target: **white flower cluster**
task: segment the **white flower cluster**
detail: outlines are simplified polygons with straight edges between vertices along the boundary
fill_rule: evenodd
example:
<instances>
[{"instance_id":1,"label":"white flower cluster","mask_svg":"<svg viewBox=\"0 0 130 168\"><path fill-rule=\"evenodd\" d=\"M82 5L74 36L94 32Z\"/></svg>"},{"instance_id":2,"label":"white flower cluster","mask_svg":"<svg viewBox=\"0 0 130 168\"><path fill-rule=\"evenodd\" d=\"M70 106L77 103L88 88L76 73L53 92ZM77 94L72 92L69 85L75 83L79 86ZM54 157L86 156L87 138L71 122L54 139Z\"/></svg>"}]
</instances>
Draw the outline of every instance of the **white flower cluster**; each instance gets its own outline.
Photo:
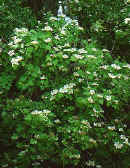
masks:
<instances>
[{"instance_id":1,"label":"white flower cluster","mask_svg":"<svg viewBox=\"0 0 130 168\"><path fill-rule=\"evenodd\" d=\"M108 52L110 51L106 49L102 49L103 52Z\"/></svg>"},{"instance_id":2,"label":"white flower cluster","mask_svg":"<svg viewBox=\"0 0 130 168\"><path fill-rule=\"evenodd\" d=\"M28 32L28 29L24 28L15 28L14 32L15 31L17 33L24 33Z\"/></svg>"},{"instance_id":3,"label":"white flower cluster","mask_svg":"<svg viewBox=\"0 0 130 168\"><path fill-rule=\"evenodd\" d=\"M21 42L23 40L21 39L16 36L15 36L13 37L12 37L14 45L15 44L17 44Z\"/></svg>"},{"instance_id":4,"label":"white flower cluster","mask_svg":"<svg viewBox=\"0 0 130 168\"><path fill-rule=\"evenodd\" d=\"M105 123L101 122L95 123L94 121L94 126L96 127L100 127Z\"/></svg>"},{"instance_id":5,"label":"white flower cluster","mask_svg":"<svg viewBox=\"0 0 130 168\"><path fill-rule=\"evenodd\" d=\"M75 3L79 3L79 0L74 0Z\"/></svg>"},{"instance_id":6,"label":"white flower cluster","mask_svg":"<svg viewBox=\"0 0 130 168\"><path fill-rule=\"evenodd\" d=\"M51 91L51 96L50 100L53 100L56 94L60 93L64 93L73 94L73 87L77 85L74 83L70 83L63 86L63 87L59 89L55 89Z\"/></svg>"},{"instance_id":7,"label":"white flower cluster","mask_svg":"<svg viewBox=\"0 0 130 168\"><path fill-rule=\"evenodd\" d=\"M96 110L94 107L93 110L94 113L91 114L91 116L99 117L100 113L101 113L105 112L101 109L100 110Z\"/></svg>"},{"instance_id":8,"label":"white flower cluster","mask_svg":"<svg viewBox=\"0 0 130 168\"><path fill-rule=\"evenodd\" d=\"M95 94L95 90L90 90L90 94L93 95Z\"/></svg>"},{"instance_id":9,"label":"white flower cluster","mask_svg":"<svg viewBox=\"0 0 130 168\"><path fill-rule=\"evenodd\" d=\"M88 101L90 103L94 103L94 101L91 96L90 98L89 96Z\"/></svg>"},{"instance_id":10,"label":"white flower cluster","mask_svg":"<svg viewBox=\"0 0 130 168\"><path fill-rule=\"evenodd\" d=\"M88 160L90 161L86 162L87 167L88 166L95 167L95 161Z\"/></svg>"},{"instance_id":11,"label":"white flower cluster","mask_svg":"<svg viewBox=\"0 0 130 168\"><path fill-rule=\"evenodd\" d=\"M107 101L111 101L111 96L107 96L105 97Z\"/></svg>"},{"instance_id":12,"label":"white flower cluster","mask_svg":"<svg viewBox=\"0 0 130 168\"><path fill-rule=\"evenodd\" d=\"M122 68L120 66L115 64L111 64L111 68L112 67L117 70L120 70Z\"/></svg>"},{"instance_id":13,"label":"white flower cluster","mask_svg":"<svg viewBox=\"0 0 130 168\"><path fill-rule=\"evenodd\" d=\"M45 109L41 111L37 110L32 111L31 114L36 115L45 115L46 116L52 111Z\"/></svg>"},{"instance_id":14,"label":"white flower cluster","mask_svg":"<svg viewBox=\"0 0 130 168\"><path fill-rule=\"evenodd\" d=\"M130 18L125 18L125 21L124 19L125 24L126 24L130 23Z\"/></svg>"},{"instance_id":15,"label":"white flower cluster","mask_svg":"<svg viewBox=\"0 0 130 168\"><path fill-rule=\"evenodd\" d=\"M64 52L74 52L78 50L75 48L67 48L69 49L64 49Z\"/></svg>"},{"instance_id":16,"label":"white flower cluster","mask_svg":"<svg viewBox=\"0 0 130 168\"><path fill-rule=\"evenodd\" d=\"M83 48L82 48L77 51L81 54L87 54L87 51Z\"/></svg>"},{"instance_id":17,"label":"white flower cluster","mask_svg":"<svg viewBox=\"0 0 130 168\"><path fill-rule=\"evenodd\" d=\"M17 57L11 59L11 62L12 66L16 65L20 64L19 63L23 58L21 56L17 56Z\"/></svg>"},{"instance_id":18,"label":"white flower cluster","mask_svg":"<svg viewBox=\"0 0 130 168\"><path fill-rule=\"evenodd\" d=\"M120 74L114 75L110 73L108 73L108 76L113 79L115 78L119 78L120 79L122 75Z\"/></svg>"},{"instance_id":19,"label":"white flower cluster","mask_svg":"<svg viewBox=\"0 0 130 168\"><path fill-rule=\"evenodd\" d=\"M68 84L64 85L64 87L59 89L59 93L67 93L67 92L71 94L73 93L73 87L76 85L73 83Z\"/></svg>"},{"instance_id":20,"label":"white flower cluster","mask_svg":"<svg viewBox=\"0 0 130 168\"><path fill-rule=\"evenodd\" d=\"M119 142L115 142L114 145L116 149L121 149L123 146L124 145Z\"/></svg>"},{"instance_id":21,"label":"white flower cluster","mask_svg":"<svg viewBox=\"0 0 130 168\"><path fill-rule=\"evenodd\" d=\"M96 140L95 140L92 138L90 138L89 141L90 142L94 144L96 144Z\"/></svg>"},{"instance_id":22,"label":"white flower cluster","mask_svg":"<svg viewBox=\"0 0 130 168\"><path fill-rule=\"evenodd\" d=\"M35 45L38 44L38 41L34 40L36 41L32 41L31 44Z\"/></svg>"},{"instance_id":23,"label":"white flower cluster","mask_svg":"<svg viewBox=\"0 0 130 168\"><path fill-rule=\"evenodd\" d=\"M93 55L87 55L88 58L92 58L95 59L97 58Z\"/></svg>"},{"instance_id":24,"label":"white flower cluster","mask_svg":"<svg viewBox=\"0 0 130 168\"><path fill-rule=\"evenodd\" d=\"M63 56L64 60L65 59L69 58L69 56L65 54Z\"/></svg>"},{"instance_id":25,"label":"white flower cluster","mask_svg":"<svg viewBox=\"0 0 130 168\"><path fill-rule=\"evenodd\" d=\"M129 144L128 139L125 135L120 135L120 138L125 141L123 143L130 146L130 142Z\"/></svg>"},{"instance_id":26,"label":"white flower cluster","mask_svg":"<svg viewBox=\"0 0 130 168\"><path fill-rule=\"evenodd\" d=\"M53 29L49 26L45 26L43 30L46 31L53 31Z\"/></svg>"},{"instance_id":27,"label":"white flower cluster","mask_svg":"<svg viewBox=\"0 0 130 168\"><path fill-rule=\"evenodd\" d=\"M105 69L105 70L110 66L106 65L100 66L101 69Z\"/></svg>"},{"instance_id":28,"label":"white flower cluster","mask_svg":"<svg viewBox=\"0 0 130 168\"><path fill-rule=\"evenodd\" d=\"M57 21L59 19L55 17L50 17L49 20L53 21Z\"/></svg>"},{"instance_id":29,"label":"white flower cluster","mask_svg":"<svg viewBox=\"0 0 130 168\"><path fill-rule=\"evenodd\" d=\"M8 53L8 55L12 56L16 54L15 53L14 50L10 50Z\"/></svg>"},{"instance_id":30,"label":"white flower cluster","mask_svg":"<svg viewBox=\"0 0 130 168\"><path fill-rule=\"evenodd\" d=\"M83 55L75 54L74 53L74 57L78 59L83 59L85 57Z\"/></svg>"},{"instance_id":31,"label":"white flower cluster","mask_svg":"<svg viewBox=\"0 0 130 168\"><path fill-rule=\"evenodd\" d=\"M46 79L45 75L43 75L39 78L42 80Z\"/></svg>"},{"instance_id":32,"label":"white flower cluster","mask_svg":"<svg viewBox=\"0 0 130 168\"><path fill-rule=\"evenodd\" d=\"M108 126L108 129L113 131L114 130L116 129L115 126Z\"/></svg>"},{"instance_id":33,"label":"white flower cluster","mask_svg":"<svg viewBox=\"0 0 130 168\"><path fill-rule=\"evenodd\" d=\"M51 38L48 38L44 40L46 43L50 43L52 41Z\"/></svg>"}]
</instances>

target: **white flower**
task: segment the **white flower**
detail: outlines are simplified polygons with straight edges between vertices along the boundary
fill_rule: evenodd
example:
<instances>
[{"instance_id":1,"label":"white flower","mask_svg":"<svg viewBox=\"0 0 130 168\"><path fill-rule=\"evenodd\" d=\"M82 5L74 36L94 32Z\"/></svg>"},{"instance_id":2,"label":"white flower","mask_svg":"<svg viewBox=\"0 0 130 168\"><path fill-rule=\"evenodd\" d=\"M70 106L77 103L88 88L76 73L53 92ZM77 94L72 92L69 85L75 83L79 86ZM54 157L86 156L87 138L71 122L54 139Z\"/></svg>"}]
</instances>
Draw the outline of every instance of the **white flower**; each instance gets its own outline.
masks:
<instances>
[{"instance_id":1,"label":"white flower","mask_svg":"<svg viewBox=\"0 0 130 168\"><path fill-rule=\"evenodd\" d=\"M84 30L84 28L79 26L78 29L82 31Z\"/></svg>"},{"instance_id":2,"label":"white flower","mask_svg":"<svg viewBox=\"0 0 130 168\"><path fill-rule=\"evenodd\" d=\"M44 40L47 44L48 43L52 41L51 38L46 38L48 39Z\"/></svg>"},{"instance_id":3,"label":"white flower","mask_svg":"<svg viewBox=\"0 0 130 168\"><path fill-rule=\"evenodd\" d=\"M74 3L79 3L79 0L73 0L76 2Z\"/></svg>"},{"instance_id":4,"label":"white flower","mask_svg":"<svg viewBox=\"0 0 130 168\"><path fill-rule=\"evenodd\" d=\"M68 43L64 43L66 44L62 47L70 47L70 44Z\"/></svg>"},{"instance_id":5,"label":"white flower","mask_svg":"<svg viewBox=\"0 0 130 168\"><path fill-rule=\"evenodd\" d=\"M115 130L115 126L108 126L108 129L111 130Z\"/></svg>"},{"instance_id":6,"label":"white flower","mask_svg":"<svg viewBox=\"0 0 130 168\"><path fill-rule=\"evenodd\" d=\"M94 90L90 90L90 94L92 95L96 93L95 92Z\"/></svg>"},{"instance_id":7,"label":"white flower","mask_svg":"<svg viewBox=\"0 0 130 168\"><path fill-rule=\"evenodd\" d=\"M53 47L55 51L59 51L59 48L55 47Z\"/></svg>"},{"instance_id":8,"label":"white flower","mask_svg":"<svg viewBox=\"0 0 130 168\"><path fill-rule=\"evenodd\" d=\"M75 52L77 50L73 48L67 48L69 49L64 49L65 52Z\"/></svg>"},{"instance_id":9,"label":"white flower","mask_svg":"<svg viewBox=\"0 0 130 168\"><path fill-rule=\"evenodd\" d=\"M102 123L95 123L94 121L94 126L99 127L103 126L102 125Z\"/></svg>"},{"instance_id":10,"label":"white flower","mask_svg":"<svg viewBox=\"0 0 130 168\"><path fill-rule=\"evenodd\" d=\"M118 100L114 100L115 104L118 104L119 103Z\"/></svg>"},{"instance_id":11,"label":"white flower","mask_svg":"<svg viewBox=\"0 0 130 168\"><path fill-rule=\"evenodd\" d=\"M103 95L101 94L97 94L97 97L102 98L103 98Z\"/></svg>"},{"instance_id":12,"label":"white flower","mask_svg":"<svg viewBox=\"0 0 130 168\"><path fill-rule=\"evenodd\" d=\"M119 131L122 132L123 132L123 128L119 128Z\"/></svg>"},{"instance_id":13,"label":"white flower","mask_svg":"<svg viewBox=\"0 0 130 168\"><path fill-rule=\"evenodd\" d=\"M103 65L105 66L100 66L100 68L105 69L109 68L108 67L108 65Z\"/></svg>"},{"instance_id":14,"label":"white flower","mask_svg":"<svg viewBox=\"0 0 130 168\"><path fill-rule=\"evenodd\" d=\"M61 93L67 93L68 91L68 90L64 88L60 88L59 91Z\"/></svg>"},{"instance_id":15,"label":"white flower","mask_svg":"<svg viewBox=\"0 0 130 168\"><path fill-rule=\"evenodd\" d=\"M130 77L123 75L125 76L123 76L125 80L128 80L129 78Z\"/></svg>"},{"instance_id":16,"label":"white flower","mask_svg":"<svg viewBox=\"0 0 130 168\"><path fill-rule=\"evenodd\" d=\"M109 52L109 50L105 49L101 50L104 52Z\"/></svg>"},{"instance_id":17,"label":"white flower","mask_svg":"<svg viewBox=\"0 0 130 168\"><path fill-rule=\"evenodd\" d=\"M74 58L75 57L79 59L83 59L84 57L84 56L76 54L74 54Z\"/></svg>"},{"instance_id":18,"label":"white flower","mask_svg":"<svg viewBox=\"0 0 130 168\"><path fill-rule=\"evenodd\" d=\"M23 33L28 32L28 29L24 28L19 29L21 28L16 28L14 31L18 33Z\"/></svg>"},{"instance_id":19,"label":"white flower","mask_svg":"<svg viewBox=\"0 0 130 168\"><path fill-rule=\"evenodd\" d=\"M126 25L127 24L130 22L130 18L126 18L125 21Z\"/></svg>"},{"instance_id":20,"label":"white flower","mask_svg":"<svg viewBox=\"0 0 130 168\"><path fill-rule=\"evenodd\" d=\"M100 84L94 83L93 83L90 85L97 86Z\"/></svg>"},{"instance_id":21,"label":"white flower","mask_svg":"<svg viewBox=\"0 0 130 168\"><path fill-rule=\"evenodd\" d=\"M114 78L118 77L113 75L114 74L108 73L108 75L109 77L114 79Z\"/></svg>"},{"instance_id":22,"label":"white flower","mask_svg":"<svg viewBox=\"0 0 130 168\"><path fill-rule=\"evenodd\" d=\"M82 48L83 49L79 49L78 51L80 54L84 53L82 54L87 54L87 51Z\"/></svg>"},{"instance_id":23,"label":"white flower","mask_svg":"<svg viewBox=\"0 0 130 168\"><path fill-rule=\"evenodd\" d=\"M59 123L60 123L62 122L58 119L54 120L54 122L58 124Z\"/></svg>"},{"instance_id":24,"label":"white flower","mask_svg":"<svg viewBox=\"0 0 130 168\"><path fill-rule=\"evenodd\" d=\"M34 45L39 43L37 42L39 41L32 41L31 44L35 44Z\"/></svg>"},{"instance_id":25,"label":"white flower","mask_svg":"<svg viewBox=\"0 0 130 168\"><path fill-rule=\"evenodd\" d=\"M49 19L53 21L59 20L55 17L50 17Z\"/></svg>"},{"instance_id":26,"label":"white flower","mask_svg":"<svg viewBox=\"0 0 130 168\"><path fill-rule=\"evenodd\" d=\"M13 44L13 42L11 42L7 45L12 46Z\"/></svg>"},{"instance_id":27,"label":"white flower","mask_svg":"<svg viewBox=\"0 0 130 168\"><path fill-rule=\"evenodd\" d=\"M49 26L45 26L43 30L48 31L53 31L53 29Z\"/></svg>"},{"instance_id":28,"label":"white flower","mask_svg":"<svg viewBox=\"0 0 130 168\"><path fill-rule=\"evenodd\" d=\"M96 165L96 168L101 168L103 166L99 165Z\"/></svg>"},{"instance_id":29,"label":"white flower","mask_svg":"<svg viewBox=\"0 0 130 168\"><path fill-rule=\"evenodd\" d=\"M91 72L87 71L86 72L87 74L91 74Z\"/></svg>"},{"instance_id":30,"label":"white flower","mask_svg":"<svg viewBox=\"0 0 130 168\"><path fill-rule=\"evenodd\" d=\"M41 111L35 110L31 112L31 114L36 115L42 114L44 112Z\"/></svg>"},{"instance_id":31,"label":"white flower","mask_svg":"<svg viewBox=\"0 0 130 168\"><path fill-rule=\"evenodd\" d=\"M111 100L111 96L106 96L106 100L110 101Z\"/></svg>"},{"instance_id":32,"label":"white flower","mask_svg":"<svg viewBox=\"0 0 130 168\"><path fill-rule=\"evenodd\" d=\"M15 57L17 58L12 58L11 62L13 67L13 65L18 65L19 64L19 60L20 62L23 58L20 56Z\"/></svg>"},{"instance_id":33,"label":"white flower","mask_svg":"<svg viewBox=\"0 0 130 168\"><path fill-rule=\"evenodd\" d=\"M91 166L94 167L95 166L95 162L90 160L87 162L86 161L87 166Z\"/></svg>"},{"instance_id":34,"label":"white flower","mask_svg":"<svg viewBox=\"0 0 130 168\"><path fill-rule=\"evenodd\" d=\"M14 50L11 50L7 53L11 56L15 55Z\"/></svg>"},{"instance_id":35,"label":"white flower","mask_svg":"<svg viewBox=\"0 0 130 168\"><path fill-rule=\"evenodd\" d=\"M78 81L81 82L85 79L83 79L79 78Z\"/></svg>"},{"instance_id":36,"label":"white flower","mask_svg":"<svg viewBox=\"0 0 130 168\"><path fill-rule=\"evenodd\" d=\"M93 51L97 51L97 49L96 48L92 48Z\"/></svg>"},{"instance_id":37,"label":"white flower","mask_svg":"<svg viewBox=\"0 0 130 168\"><path fill-rule=\"evenodd\" d=\"M119 65L113 64L110 66L117 70L120 70L121 68Z\"/></svg>"},{"instance_id":38,"label":"white flower","mask_svg":"<svg viewBox=\"0 0 130 168\"><path fill-rule=\"evenodd\" d=\"M93 99L90 97L89 96L88 100L90 103L94 103Z\"/></svg>"},{"instance_id":39,"label":"white flower","mask_svg":"<svg viewBox=\"0 0 130 168\"><path fill-rule=\"evenodd\" d=\"M124 67L130 69L130 64L127 64L122 67Z\"/></svg>"},{"instance_id":40,"label":"white flower","mask_svg":"<svg viewBox=\"0 0 130 168\"><path fill-rule=\"evenodd\" d=\"M57 94L58 93L58 89L54 89L56 90L52 90L51 93L52 96Z\"/></svg>"},{"instance_id":41,"label":"white flower","mask_svg":"<svg viewBox=\"0 0 130 168\"><path fill-rule=\"evenodd\" d=\"M120 135L120 138L125 140L126 139L125 135Z\"/></svg>"},{"instance_id":42,"label":"white flower","mask_svg":"<svg viewBox=\"0 0 130 168\"><path fill-rule=\"evenodd\" d=\"M90 137L89 142L96 144L96 139L95 141L92 137L91 139Z\"/></svg>"},{"instance_id":43,"label":"white flower","mask_svg":"<svg viewBox=\"0 0 130 168\"><path fill-rule=\"evenodd\" d=\"M121 149L123 146L124 145L118 142L115 142L114 145L116 148L117 149Z\"/></svg>"},{"instance_id":44,"label":"white flower","mask_svg":"<svg viewBox=\"0 0 130 168\"><path fill-rule=\"evenodd\" d=\"M92 55L87 55L88 58L92 58L96 59L96 57Z\"/></svg>"},{"instance_id":45,"label":"white flower","mask_svg":"<svg viewBox=\"0 0 130 168\"><path fill-rule=\"evenodd\" d=\"M64 35L67 33L63 30L61 30L61 34Z\"/></svg>"},{"instance_id":46,"label":"white flower","mask_svg":"<svg viewBox=\"0 0 130 168\"><path fill-rule=\"evenodd\" d=\"M47 115L52 111L45 109L44 109L43 112L46 116Z\"/></svg>"},{"instance_id":47,"label":"white flower","mask_svg":"<svg viewBox=\"0 0 130 168\"><path fill-rule=\"evenodd\" d=\"M45 75L44 75L39 78L42 80L46 79Z\"/></svg>"},{"instance_id":48,"label":"white flower","mask_svg":"<svg viewBox=\"0 0 130 168\"><path fill-rule=\"evenodd\" d=\"M76 72L75 72L72 74L76 77L77 77L81 76Z\"/></svg>"},{"instance_id":49,"label":"white flower","mask_svg":"<svg viewBox=\"0 0 130 168\"><path fill-rule=\"evenodd\" d=\"M19 39L14 39L14 44L16 44L22 41L22 39L17 38Z\"/></svg>"},{"instance_id":50,"label":"white flower","mask_svg":"<svg viewBox=\"0 0 130 168\"><path fill-rule=\"evenodd\" d=\"M65 54L64 53L63 58L67 59L65 58L69 58L69 56Z\"/></svg>"}]
</instances>

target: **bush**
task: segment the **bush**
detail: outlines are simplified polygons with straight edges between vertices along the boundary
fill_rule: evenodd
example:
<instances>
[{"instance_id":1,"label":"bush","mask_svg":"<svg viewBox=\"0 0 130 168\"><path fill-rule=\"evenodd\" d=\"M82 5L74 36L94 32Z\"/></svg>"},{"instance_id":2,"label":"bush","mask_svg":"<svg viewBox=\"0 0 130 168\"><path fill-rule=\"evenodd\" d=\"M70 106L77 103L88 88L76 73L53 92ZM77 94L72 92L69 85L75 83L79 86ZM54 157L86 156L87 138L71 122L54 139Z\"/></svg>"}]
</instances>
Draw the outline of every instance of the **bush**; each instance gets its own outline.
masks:
<instances>
[{"instance_id":1,"label":"bush","mask_svg":"<svg viewBox=\"0 0 130 168\"><path fill-rule=\"evenodd\" d=\"M0 37L6 42L10 37L10 36L15 28L17 27L19 28L23 27L27 27L27 28L31 29L35 27L37 22L35 17L31 10L28 8L23 8L21 4L22 0L18 1L8 0L10 1L1 0L0 3L0 33Z\"/></svg>"},{"instance_id":2,"label":"bush","mask_svg":"<svg viewBox=\"0 0 130 168\"><path fill-rule=\"evenodd\" d=\"M129 40L128 33L129 35L130 31L129 5L130 1L128 0L121 0L123 1L118 0L114 1L110 0L99 0L101 1L95 0L86 0L88 1L80 0L73 0L68 2L67 5L69 9L70 16L75 17L79 20L80 23L85 29L87 36L97 40L97 42L101 44L101 47L105 46L104 47L110 50L113 57L113 58L117 57L116 58L120 56L121 58L127 60L129 63Z\"/></svg>"},{"instance_id":3,"label":"bush","mask_svg":"<svg viewBox=\"0 0 130 168\"><path fill-rule=\"evenodd\" d=\"M29 30L25 28L16 28L8 44L4 44L1 50L0 68L0 100L1 118L0 139L2 147L0 157L0 163L1 167L28 168L32 167L37 168L45 165L46 161L55 164L59 167L75 166L82 167L103 167L108 168L113 167L129 167L129 160L128 153L130 144L128 140L130 131L127 126L129 121L128 111L124 109L128 108L129 92L128 88L129 80L128 76L130 65L117 59L113 61L108 49L98 49L95 43L80 39L83 29L73 21L68 25L62 16L60 20L52 16L47 18L47 22L43 25L40 21L36 30Z\"/></svg>"}]
</instances>

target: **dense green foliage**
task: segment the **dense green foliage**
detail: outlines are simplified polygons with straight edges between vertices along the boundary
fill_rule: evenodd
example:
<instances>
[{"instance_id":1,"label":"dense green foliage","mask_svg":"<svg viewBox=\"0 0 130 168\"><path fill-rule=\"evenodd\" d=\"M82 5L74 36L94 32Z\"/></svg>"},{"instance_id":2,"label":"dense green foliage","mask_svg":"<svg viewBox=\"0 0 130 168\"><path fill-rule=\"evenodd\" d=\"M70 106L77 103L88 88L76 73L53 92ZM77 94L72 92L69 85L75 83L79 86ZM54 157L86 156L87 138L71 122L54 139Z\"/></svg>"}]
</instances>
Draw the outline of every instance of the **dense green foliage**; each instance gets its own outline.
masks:
<instances>
[{"instance_id":1,"label":"dense green foliage","mask_svg":"<svg viewBox=\"0 0 130 168\"><path fill-rule=\"evenodd\" d=\"M71 15L77 17L80 23L85 29L86 33L88 37L91 37L103 46L109 49L114 57L116 56L120 56L120 57L128 60L129 55L130 51L129 43L130 37L129 39L130 29L130 23L129 25L130 19L129 21L130 10L129 5L130 1L128 0L113 0L115 1L109 0L85 0L87 1L81 0L71 0L69 6L70 10L69 11Z\"/></svg>"},{"instance_id":2,"label":"dense green foliage","mask_svg":"<svg viewBox=\"0 0 130 168\"><path fill-rule=\"evenodd\" d=\"M121 1L119 6L119 1L109 1L110 3L106 4L108 1L101 1L93 0L85 2L81 0L71 1L68 5L71 9L71 17L77 16L80 21L80 27L75 20L70 23L66 23L64 16L57 18L49 13L45 15L41 21L37 21L31 10L27 8L22 8L19 1L13 4L14 6L18 3L15 12L7 3L2 0L0 6L3 15L0 16L0 20L3 24L0 28L1 32L0 49L0 119L1 123L0 130L0 142L1 146L0 153L0 167L5 168L41 168L45 167L52 168L66 168L70 167L85 168L91 167L98 168L130 168L130 145L129 141L130 131L129 98L130 100L129 83L129 76L130 64L128 64L128 49L129 39L123 37L128 37L129 29L129 20L127 10L127 1ZM121 45L126 46L126 52L120 61L121 53ZM14 18L15 22L10 24L10 18ZM113 40L111 33L114 31L115 36ZM123 8L123 14L118 14ZM93 15L92 16L88 23L89 15ZM114 40L116 44L110 43ZM116 16L112 11L116 11ZM18 10L21 11L18 16ZM110 25L115 27L106 27Z\"/></svg>"}]
</instances>

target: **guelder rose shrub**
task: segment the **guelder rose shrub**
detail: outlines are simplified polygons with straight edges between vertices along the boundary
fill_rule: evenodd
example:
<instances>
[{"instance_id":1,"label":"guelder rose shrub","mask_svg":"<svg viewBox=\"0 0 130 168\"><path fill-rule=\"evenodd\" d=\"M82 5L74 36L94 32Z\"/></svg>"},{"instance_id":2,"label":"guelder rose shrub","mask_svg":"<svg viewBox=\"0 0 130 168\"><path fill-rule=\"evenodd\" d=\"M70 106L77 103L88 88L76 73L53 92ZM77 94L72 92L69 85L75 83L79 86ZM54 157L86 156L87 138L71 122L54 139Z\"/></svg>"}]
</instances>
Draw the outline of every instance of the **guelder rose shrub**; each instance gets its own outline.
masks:
<instances>
[{"instance_id":1,"label":"guelder rose shrub","mask_svg":"<svg viewBox=\"0 0 130 168\"><path fill-rule=\"evenodd\" d=\"M128 112L125 108L127 107L129 96L129 92L128 88L129 82L129 73L130 65L116 60L113 61L108 49L98 49L94 43L80 39L83 29L74 22L70 23L66 23L63 16L59 19L51 16L47 18L47 22L43 25L40 21L36 30L29 30L25 28L16 28L8 44L4 45L2 43L0 63L0 101L1 117L0 142L2 147L0 155L0 163L1 167L13 168L39 168L44 167L46 162L52 163L52 168L55 164L59 167L75 166L80 167L94 167L98 168L103 167L129 167L129 159L128 155L130 150L128 122L129 122Z\"/></svg>"}]
</instances>

